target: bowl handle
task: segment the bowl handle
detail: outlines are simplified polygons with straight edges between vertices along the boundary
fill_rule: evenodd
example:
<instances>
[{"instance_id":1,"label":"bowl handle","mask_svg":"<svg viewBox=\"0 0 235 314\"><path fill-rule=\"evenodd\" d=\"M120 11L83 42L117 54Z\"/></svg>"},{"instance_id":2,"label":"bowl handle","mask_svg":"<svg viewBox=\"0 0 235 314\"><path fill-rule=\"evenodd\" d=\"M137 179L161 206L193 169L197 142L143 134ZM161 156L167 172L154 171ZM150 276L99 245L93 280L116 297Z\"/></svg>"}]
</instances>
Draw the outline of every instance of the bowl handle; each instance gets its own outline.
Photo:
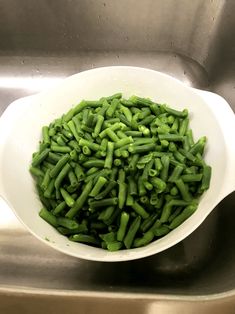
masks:
<instances>
[{"instance_id":1,"label":"bowl handle","mask_svg":"<svg viewBox=\"0 0 235 314\"><path fill-rule=\"evenodd\" d=\"M8 200L7 199L4 186L4 179L3 172L4 166L3 157L5 144L6 144L10 135L12 125L18 120L19 120L22 115L27 115L27 111L30 106L32 106L32 98L36 96L32 95L31 96L27 96L16 100L9 105L0 117L0 197L4 199L4 200Z\"/></svg>"},{"instance_id":2,"label":"bowl handle","mask_svg":"<svg viewBox=\"0 0 235 314\"><path fill-rule=\"evenodd\" d=\"M217 94L211 92L200 90L194 89L194 91L202 97L206 102L215 116L215 117L223 132L225 143L227 158L227 166L225 170L226 172L226 181L223 185L221 193L222 193L223 198L235 190L235 115L233 111L230 106L225 99Z\"/></svg>"}]
</instances>

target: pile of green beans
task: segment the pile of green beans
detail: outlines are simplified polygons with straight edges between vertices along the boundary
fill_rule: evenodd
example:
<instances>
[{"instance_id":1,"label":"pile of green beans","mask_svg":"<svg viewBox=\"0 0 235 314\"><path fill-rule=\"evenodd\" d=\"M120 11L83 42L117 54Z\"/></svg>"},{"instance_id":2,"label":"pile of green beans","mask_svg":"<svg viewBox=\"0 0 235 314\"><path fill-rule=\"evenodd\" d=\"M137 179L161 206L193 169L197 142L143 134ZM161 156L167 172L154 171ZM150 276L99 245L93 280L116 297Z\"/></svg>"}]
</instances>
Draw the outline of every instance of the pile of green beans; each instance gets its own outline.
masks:
<instances>
[{"instance_id":1,"label":"pile of green beans","mask_svg":"<svg viewBox=\"0 0 235 314\"><path fill-rule=\"evenodd\" d=\"M211 167L206 164L203 157L207 137L202 137L195 142L192 131L189 127L189 119L188 110L178 111L164 104L158 104L149 99L133 96L128 99L123 99L121 92L95 101L82 101L61 117L55 120L48 126L42 126L42 139L39 145L39 150L33 154L30 171L35 179L37 191L43 206L39 214L42 218L71 240L113 251L141 247L165 235L185 221L197 209L199 197L209 188L211 175Z\"/></svg>"}]
</instances>

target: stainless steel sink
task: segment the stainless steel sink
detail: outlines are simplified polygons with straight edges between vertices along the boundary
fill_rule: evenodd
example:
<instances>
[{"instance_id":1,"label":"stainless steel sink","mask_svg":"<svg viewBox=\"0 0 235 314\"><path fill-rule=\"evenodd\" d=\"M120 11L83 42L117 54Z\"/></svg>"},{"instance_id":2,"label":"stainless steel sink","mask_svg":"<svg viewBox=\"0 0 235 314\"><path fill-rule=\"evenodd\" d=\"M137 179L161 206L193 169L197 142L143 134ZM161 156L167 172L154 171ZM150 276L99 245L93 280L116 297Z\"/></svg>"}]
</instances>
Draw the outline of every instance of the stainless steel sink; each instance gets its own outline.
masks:
<instances>
[{"instance_id":1,"label":"stainless steel sink","mask_svg":"<svg viewBox=\"0 0 235 314\"><path fill-rule=\"evenodd\" d=\"M146 67L168 73L191 86L216 92L224 97L235 111L235 22L234 18L235 0L193 0L145 0L141 1L127 0L23 0L19 1L3 0L0 4L0 115L14 99L32 94L52 86L65 77L83 70L106 65L132 65ZM85 261L66 256L47 247L32 236L17 220L3 201L0 201L0 314L23 313L109 313L149 313L235 313L235 214L234 210L235 192L222 201L219 205L196 231L181 243L162 253L142 260L122 263L102 263Z\"/></svg>"}]
</instances>

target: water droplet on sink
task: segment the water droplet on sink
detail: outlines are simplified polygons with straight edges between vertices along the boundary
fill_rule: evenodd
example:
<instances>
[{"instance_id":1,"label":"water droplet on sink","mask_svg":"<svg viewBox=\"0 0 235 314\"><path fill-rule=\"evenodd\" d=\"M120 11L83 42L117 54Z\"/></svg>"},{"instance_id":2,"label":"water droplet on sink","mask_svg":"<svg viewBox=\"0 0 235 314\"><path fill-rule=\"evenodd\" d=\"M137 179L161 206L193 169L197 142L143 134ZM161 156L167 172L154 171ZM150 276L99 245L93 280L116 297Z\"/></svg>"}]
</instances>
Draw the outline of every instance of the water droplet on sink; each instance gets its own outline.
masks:
<instances>
[{"instance_id":1,"label":"water droplet on sink","mask_svg":"<svg viewBox=\"0 0 235 314\"><path fill-rule=\"evenodd\" d=\"M21 63L22 65L26 63L25 62L24 60L21 60Z\"/></svg>"},{"instance_id":2,"label":"water droplet on sink","mask_svg":"<svg viewBox=\"0 0 235 314\"><path fill-rule=\"evenodd\" d=\"M106 3L103 3L104 8L106 5Z\"/></svg>"}]
</instances>

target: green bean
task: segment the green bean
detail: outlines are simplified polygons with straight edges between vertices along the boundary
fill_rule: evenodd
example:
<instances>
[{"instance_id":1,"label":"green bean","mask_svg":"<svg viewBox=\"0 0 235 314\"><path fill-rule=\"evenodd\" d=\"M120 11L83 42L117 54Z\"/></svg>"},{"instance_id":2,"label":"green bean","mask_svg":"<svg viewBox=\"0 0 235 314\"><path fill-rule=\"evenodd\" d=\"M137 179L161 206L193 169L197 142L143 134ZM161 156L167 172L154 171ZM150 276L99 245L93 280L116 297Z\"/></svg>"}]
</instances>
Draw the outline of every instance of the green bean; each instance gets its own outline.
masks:
<instances>
[{"instance_id":1,"label":"green bean","mask_svg":"<svg viewBox=\"0 0 235 314\"><path fill-rule=\"evenodd\" d=\"M118 142L119 140L118 136L113 132L115 131L113 131L109 128L108 128L104 131L106 131L106 133L113 142Z\"/></svg>"},{"instance_id":2,"label":"green bean","mask_svg":"<svg viewBox=\"0 0 235 314\"><path fill-rule=\"evenodd\" d=\"M188 110L186 109L182 110L184 111L179 111L171 108L166 105L161 105L163 106L165 111L170 114L177 117L184 118L188 116Z\"/></svg>"},{"instance_id":3,"label":"green bean","mask_svg":"<svg viewBox=\"0 0 235 314\"><path fill-rule=\"evenodd\" d=\"M107 182L107 179L104 177L100 176L94 186L89 195L91 197L96 197L99 193L100 191Z\"/></svg>"},{"instance_id":4,"label":"green bean","mask_svg":"<svg viewBox=\"0 0 235 314\"><path fill-rule=\"evenodd\" d=\"M109 226L114 223L115 219L116 221L117 219L120 215L122 211L121 209L117 208L116 208L113 213L111 217L103 222L105 223L105 224Z\"/></svg>"},{"instance_id":5,"label":"green bean","mask_svg":"<svg viewBox=\"0 0 235 314\"><path fill-rule=\"evenodd\" d=\"M116 158L115 160L114 158L113 164L118 167L122 165L123 164L121 160L121 159Z\"/></svg>"},{"instance_id":6,"label":"green bean","mask_svg":"<svg viewBox=\"0 0 235 314\"><path fill-rule=\"evenodd\" d=\"M128 213L124 211L121 214L119 228L117 232L117 240L119 241L123 241L124 238L126 233L127 227L129 220L130 217Z\"/></svg>"},{"instance_id":7,"label":"green bean","mask_svg":"<svg viewBox=\"0 0 235 314\"><path fill-rule=\"evenodd\" d=\"M43 180L41 184L41 187L43 191L47 191L45 190L47 189L50 182L50 169L47 169L43 178Z\"/></svg>"},{"instance_id":8,"label":"green bean","mask_svg":"<svg viewBox=\"0 0 235 314\"><path fill-rule=\"evenodd\" d=\"M32 166L30 168L31 175L32 174L37 177L43 177L44 176L44 172L40 169Z\"/></svg>"},{"instance_id":9,"label":"green bean","mask_svg":"<svg viewBox=\"0 0 235 314\"><path fill-rule=\"evenodd\" d=\"M125 248L130 249L134 240L136 234L140 226L141 222L141 217L139 216L137 216L131 224L129 229L124 239Z\"/></svg>"},{"instance_id":10,"label":"green bean","mask_svg":"<svg viewBox=\"0 0 235 314\"><path fill-rule=\"evenodd\" d=\"M113 142L109 142L108 140L107 146L106 157L104 163L104 168L110 169L112 168L113 160L114 144Z\"/></svg>"},{"instance_id":11,"label":"green bean","mask_svg":"<svg viewBox=\"0 0 235 314\"><path fill-rule=\"evenodd\" d=\"M180 192L183 199L183 200L187 201L191 201L192 200L192 196L190 194L188 190L188 186L186 185L185 184L182 179L179 179L175 181L175 183Z\"/></svg>"},{"instance_id":12,"label":"green bean","mask_svg":"<svg viewBox=\"0 0 235 314\"><path fill-rule=\"evenodd\" d=\"M130 190L128 187L127 191L126 202L126 206L132 206L134 202L134 197L130 194Z\"/></svg>"},{"instance_id":13,"label":"green bean","mask_svg":"<svg viewBox=\"0 0 235 314\"><path fill-rule=\"evenodd\" d=\"M51 162L43 161L42 165L41 169L42 167L42 171L45 167L45 169L50 169L50 170L54 168L54 164L49 163Z\"/></svg>"},{"instance_id":14,"label":"green bean","mask_svg":"<svg viewBox=\"0 0 235 314\"><path fill-rule=\"evenodd\" d=\"M74 169L75 174L77 178L78 183L79 182L82 181L85 175L82 168L82 167L78 164L77 163Z\"/></svg>"},{"instance_id":15,"label":"green bean","mask_svg":"<svg viewBox=\"0 0 235 314\"><path fill-rule=\"evenodd\" d=\"M59 161L62 156L60 154L52 153L54 152L49 152L48 157L48 158L51 162L56 163Z\"/></svg>"},{"instance_id":16,"label":"green bean","mask_svg":"<svg viewBox=\"0 0 235 314\"><path fill-rule=\"evenodd\" d=\"M131 143L133 143L133 138L131 137L127 137L123 138L119 140L115 143L115 148L120 148L125 145L127 145Z\"/></svg>"},{"instance_id":17,"label":"green bean","mask_svg":"<svg viewBox=\"0 0 235 314\"><path fill-rule=\"evenodd\" d=\"M91 201L89 205L90 205L91 208L96 208L108 206L115 205L119 204L118 203L118 198L116 197L112 198L110 198L98 200Z\"/></svg>"},{"instance_id":18,"label":"green bean","mask_svg":"<svg viewBox=\"0 0 235 314\"><path fill-rule=\"evenodd\" d=\"M69 153L71 150L71 148L67 146L53 145L51 145L51 149L53 152L64 153Z\"/></svg>"},{"instance_id":19,"label":"green bean","mask_svg":"<svg viewBox=\"0 0 235 314\"><path fill-rule=\"evenodd\" d=\"M68 139L72 139L73 137L73 135L70 131L69 126L67 131L67 129L62 129L61 131L64 136ZM66 125L67 127L67 124Z\"/></svg>"},{"instance_id":20,"label":"green bean","mask_svg":"<svg viewBox=\"0 0 235 314\"><path fill-rule=\"evenodd\" d=\"M155 228L153 231L154 235L158 237L160 237L164 235L165 235L170 232L170 228L166 225L162 225L158 228Z\"/></svg>"},{"instance_id":21,"label":"green bean","mask_svg":"<svg viewBox=\"0 0 235 314\"><path fill-rule=\"evenodd\" d=\"M90 149L94 151L98 151L100 149L100 145L97 144L81 138L79 141L79 145L82 146L86 146L90 148Z\"/></svg>"},{"instance_id":22,"label":"green bean","mask_svg":"<svg viewBox=\"0 0 235 314\"><path fill-rule=\"evenodd\" d=\"M125 134L128 136L137 137L141 137L142 136L142 132L138 131L127 130L126 132L125 130Z\"/></svg>"},{"instance_id":23,"label":"green bean","mask_svg":"<svg viewBox=\"0 0 235 314\"><path fill-rule=\"evenodd\" d=\"M164 205L161 216L160 221L163 223L167 222L171 214L172 208L174 206L185 206L189 204L190 203L184 200L172 199Z\"/></svg>"},{"instance_id":24,"label":"green bean","mask_svg":"<svg viewBox=\"0 0 235 314\"><path fill-rule=\"evenodd\" d=\"M139 196L142 196L147 194L146 187L145 189L144 183L141 176L138 178L138 188Z\"/></svg>"},{"instance_id":25,"label":"green bean","mask_svg":"<svg viewBox=\"0 0 235 314\"><path fill-rule=\"evenodd\" d=\"M202 154L203 153L206 142L206 140L207 140L205 136L202 137L193 145L189 151L191 154L196 155L198 152Z\"/></svg>"},{"instance_id":26,"label":"green bean","mask_svg":"<svg viewBox=\"0 0 235 314\"><path fill-rule=\"evenodd\" d=\"M84 135L84 133L81 128L81 122L78 118L77 116L76 116L72 118L72 120L75 126L76 130L77 133L79 137L83 137Z\"/></svg>"},{"instance_id":27,"label":"green bean","mask_svg":"<svg viewBox=\"0 0 235 314\"><path fill-rule=\"evenodd\" d=\"M156 139L152 137L153 138L146 138L138 137L134 137L133 140L134 140L133 145L138 145L147 144L151 144L156 142Z\"/></svg>"},{"instance_id":28,"label":"green bean","mask_svg":"<svg viewBox=\"0 0 235 314\"><path fill-rule=\"evenodd\" d=\"M78 227L74 229L70 229L63 227L58 227L57 229L61 234L65 235L69 235L81 233L86 233L88 230L86 226L82 224L78 224Z\"/></svg>"},{"instance_id":29,"label":"green bean","mask_svg":"<svg viewBox=\"0 0 235 314\"><path fill-rule=\"evenodd\" d=\"M117 99L113 99L111 102L111 103L106 112L106 116L109 118L112 118L115 112L117 107L119 104L119 100Z\"/></svg>"},{"instance_id":30,"label":"green bean","mask_svg":"<svg viewBox=\"0 0 235 314\"><path fill-rule=\"evenodd\" d=\"M59 189L60 186L62 181L64 178L68 173L71 167L70 166L68 163L66 163L61 170L56 178L55 183L55 188L58 189Z\"/></svg>"},{"instance_id":31,"label":"green bean","mask_svg":"<svg viewBox=\"0 0 235 314\"><path fill-rule=\"evenodd\" d=\"M127 138L127 136L123 131L119 130L118 132L117 130L117 135L120 139Z\"/></svg>"},{"instance_id":32,"label":"green bean","mask_svg":"<svg viewBox=\"0 0 235 314\"><path fill-rule=\"evenodd\" d=\"M194 141L192 131L192 129L189 129L186 133L186 134L188 141L188 142L191 148L194 144Z\"/></svg>"},{"instance_id":33,"label":"green bean","mask_svg":"<svg viewBox=\"0 0 235 314\"><path fill-rule=\"evenodd\" d=\"M92 189L93 185L93 181L91 180L89 181L88 181L84 187L82 192L80 196L79 196L75 202L74 206L66 213L66 217L72 219L81 209L86 201L89 194Z\"/></svg>"},{"instance_id":34,"label":"green bean","mask_svg":"<svg viewBox=\"0 0 235 314\"><path fill-rule=\"evenodd\" d=\"M100 150L102 154L103 157L106 156L106 152L107 148L108 140L107 138L103 138L100 145Z\"/></svg>"},{"instance_id":35,"label":"green bean","mask_svg":"<svg viewBox=\"0 0 235 314\"><path fill-rule=\"evenodd\" d=\"M110 192L117 184L115 181L109 181L105 189L97 195L95 197L96 200L100 200L109 194Z\"/></svg>"},{"instance_id":36,"label":"green bean","mask_svg":"<svg viewBox=\"0 0 235 314\"><path fill-rule=\"evenodd\" d=\"M54 215L58 215L59 214L65 209L67 205L65 201L60 202L54 209L53 212Z\"/></svg>"},{"instance_id":37,"label":"green bean","mask_svg":"<svg viewBox=\"0 0 235 314\"><path fill-rule=\"evenodd\" d=\"M138 194L137 185L136 181L135 180L132 176L129 176L128 179L128 186L130 195L136 195Z\"/></svg>"},{"instance_id":38,"label":"green bean","mask_svg":"<svg viewBox=\"0 0 235 314\"><path fill-rule=\"evenodd\" d=\"M132 121L132 114L129 108L122 105L120 105L120 111L125 115L126 119L130 122Z\"/></svg>"},{"instance_id":39,"label":"green bean","mask_svg":"<svg viewBox=\"0 0 235 314\"><path fill-rule=\"evenodd\" d=\"M149 182L145 180L144 182L143 180L143 183L146 189L150 191L153 189L153 185Z\"/></svg>"},{"instance_id":40,"label":"green bean","mask_svg":"<svg viewBox=\"0 0 235 314\"><path fill-rule=\"evenodd\" d=\"M168 180L168 182L174 182L179 179L179 178L181 174L184 169L185 168L180 165L177 165L174 169L171 175Z\"/></svg>"},{"instance_id":41,"label":"green bean","mask_svg":"<svg viewBox=\"0 0 235 314\"><path fill-rule=\"evenodd\" d=\"M127 184L125 182L125 171L122 169L120 169L118 173L118 183L119 187L118 198L118 205L120 209L122 209L126 201L127 189Z\"/></svg>"},{"instance_id":42,"label":"green bean","mask_svg":"<svg viewBox=\"0 0 235 314\"><path fill-rule=\"evenodd\" d=\"M195 212L197 208L197 204L192 204L185 207L185 208L180 214L173 219L169 226L170 229L174 229L184 222L187 219Z\"/></svg>"},{"instance_id":43,"label":"green bean","mask_svg":"<svg viewBox=\"0 0 235 314\"><path fill-rule=\"evenodd\" d=\"M103 168L105 163L105 161L104 160L96 159L92 159L88 160L83 163L83 167L88 168L95 167L99 168Z\"/></svg>"},{"instance_id":44,"label":"green bean","mask_svg":"<svg viewBox=\"0 0 235 314\"><path fill-rule=\"evenodd\" d=\"M101 130L103 122L104 122L104 118L103 116L98 114L97 116L96 123L94 130L94 133L93 131L92 135L94 138L98 137L99 134Z\"/></svg>"},{"instance_id":45,"label":"green bean","mask_svg":"<svg viewBox=\"0 0 235 314\"><path fill-rule=\"evenodd\" d=\"M160 173L160 176L161 180L165 181L166 182L168 178L169 166L170 162L170 158L166 155L165 155L161 157L162 169Z\"/></svg>"},{"instance_id":46,"label":"green bean","mask_svg":"<svg viewBox=\"0 0 235 314\"><path fill-rule=\"evenodd\" d=\"M202 180L202 176L204 176L200 173L198 174L185 174L181 176L181 179L185 182L198 182Z\"/></svg>"},{"instance_id":47,"label":"green bean","mask_svg":"<svg viewBox=\"0 0 235 314\"><path fill-rule=\"evenodd\" d=\"M158 175L158 171L154 169L150 169L148 172L148 175L152 177L154 177Z\"/></svg>"},{"instance_id":48,"label":"green bean","mask_svg":"<svg viewBox=\"0 0 235 314\"><path fill-rule=\"evenodd\" d=\"M140 247L144 246L148 244L152 241L154 237L154 233L150 230L145 233L144 234L141 238L137 238L134 240L133 247Z\"/></svg>"},{"instance_id":49,"label":"green bean","mask_svg":"<svg viewBox=\"0 0 235 314\"><path fill-rule=\"evenodd\" d=\"M174 196L178 195L179 192L177 188L175 186L171 188L170 193L173 197Z\"/></svg>"},{"instance_id":50,"label":"green bean","mask_svg":"<svg viewBox=\"0 0 235 314\"><path fill-rule=\"evenodd\" d=\"M196 161L196 157L191 153L190 152L185 150L186 149L179 148L179 153L180 153L184 156L190 161L194 162Z\"/></svg>"},{"instance_id":51,"label":"green bean","mask_svg":"<svg viewBox=\"0 0 235 314\"><path fill-rule=\"evenodd\" d=\"M162 170L163 166L160 158L155 158L154 161L155 169L159 172Z\"/></svg>"},{"instance_id":52,"label":"green bean","mask_svg":"<svg viewBox=\"0 0 235 314\"><path fill-rule=\"evenodd\" d=\"M156 188L158 193L162 193L166 188L167 185L166 184L162 179L155 177L156 178L151 178L150 181L155 188Z\"/></svg>"},{"instance_id":53,"label":"green bean","mask_svg":"<svg viewBox=\"0 0 235 314\"><path fill-rule=\"evenodd\" d=\"M137 154L147 152L154 150L155 146L154 142L153 144L139 145L140 146L130 145L129 148L130 149L128 149L131 154Z\"/></svg>"},{"instance_id":54,"label":"green bean","mask_svg":"<svg viewBox=\"0 0 235 314\"><path fill-rule=\"evenodd\" d=\"M143 171L142 178L143 182L147 182L149 173L149 171L152 167L154 162L153 158L152 160L151 158L149 162L145 164Z\"/></svg>"},{"instance_id":55,"label":"green bean","mask_svg":"<svg viewBox=\"0 0 235 314\"><path fill-rule=\"evenodd\" d=\"M148 218L149 217L149 213L147 213L143 207L137 202L135 201L133 205L132 206L132 207L136 213L142 217L144 219Z\"/></svg>"},{"instance_id":56,"label":"green bean","mask_svg":"<svg viewBox=\"0 0 235 314\"><path fill-rule=\"evenodd\" d=\"M152 227L158 216L158 214L152 214L152 215L148 217L148 218L143 221L140 227L140 228L142 232L145 232Z\"/></svg>"},{"instance_id":57,"label":"green bean","mask_svg":"<svg viewBox=\"0 0 235 314\"><path fill-rule=\"evenodd\" d=\"M47 157L49 153L50 149L48 148L46 148L46 149L42 151L42 152L35 155L32 160L32 166L35 167L39 166Z\"/></svg>"},{"instance_id":58,"label":"green bean","mask_svg":"<svg viewBox=\"0 0 235 314\"><path fill-rule=\"evenodd\" d=\"M173 213L172 213L168 219L168 222L171 223L174 219L175 217L179 215L182 210L182 207L178 207L178 209L177 207Z\"/></svg>"},{"instance_id":59,"label":"green bean","mask_svg":"<svg viewBox=\"0 0 235 314\"><path fill-rule=\"evenodd\" d=\"M49 137L53 137L56 133L56 131L54 127L49 127L48 133Z\"/></svg>"},{"instance_id":60,"label":"green bean","mask_svg":"<svg viewBox=\"0 0 235 314\"><path fill-rule=\"evenodd\" d=\"M107 247L108 251L109 251L111 252L120 250L123 244L120 242L117 241L113 242L107 243Z\"/></svg>"},{"instance_id":61,"label":"green bean","mask_svg":"<svg viewBox=\"0 0 235 314\"><path fill-rule=\"evenodd\" d=\"M78 234L74 234L69 237L69 240L76 242L79 242L87 244L99 245L99 242L94 236L90 235Z\"/></svg>"},{"instance_id":62,"label":"green bean","mask_svg":"<svg viewBox=\"0 0 235 314\"><path fill-rule=\"evenodd\" d=\"M115 209L115 207L113 206L108 206L110 207L106 207L106 209L105 209L99 214L98 219L104 221L108 220L112 215Z\"/></svg>"},{"instance_id":63,"label":"green bean","mask_svg":"<svg viewBox=\"0 0 235 314\"><path fill-rule=\"evenodd\" d=\"M74 200L71 196L65 189L61 188L60 187L60 192L64 200L69 207L73 207L75 202L74 201Z\"/></svg>"},{"instance_id":64,"label":"green bean","mask_svg":"<svg viewBox=\"0 0 235 314\"><path fill-rule=\"evenodd\" d=\"M77 141L78 143L80 139L80 137L77 132L75 124L74 124L73 120L71 120L68 122L68 126L72 134L75 138Z\"/></svg>"},{"instance_id":65,"label":"green bean","mask_svg":"<svg viewBox=\"0 0 235 314\"><path fill-rule=\"evenodd\" d=\"M92 153L89 147L87 146L83 146L82 149L83 154L86 156L90 156Z\"/></svg>"},{"instance_id":66,"label":"green bean","mask_svg":"<svg viewBox=\"0 0 235 314\"><path fill-rule=\"evenodd\" d=\"M68 154L66 154L61 157L53 168L52 170L51 168L50 175L52 178L58 176L59 173L66 163L69 161L70 157Z\"/></svg>"},{"instance_id":67,"label":"green bean","mask_svg":"<svg viewBox=\"0 0 235 314\"><path fill-rule=\"evenodd\" d=\"M137 168L136 167L137 163L139 159L139 154L133 154L131 157L131 159L129 164L129 168L131 172L135 172Z\"/></svg>"},{"instance_id":68,"label":"green bean","mask_svg":"<svg viewBox=\"0 0 235 314\"><path fill-rule=\"evenodd\" d=\"M42 208L39 213L39 216L42 218L51 225L55 227L59 226L58 225L57 218L51 213L46 209L44 208Z\"/></svg>"},{"instance_id":69,"label":"green bean","mask_svg":"<svg viewBox=\"0 0 235 314\"><path fill-rule=\"evenodd\" d=\"M199 191L202 192L208 189L209 189L211 176L212 168L209 166L204 166L203 169L202 177L202 181Z\"/></svg>"},{"instance_id":70,"label":"green bean","mask_svg":"<svg viewBox=\"0 0 235 314\"><path fill-rule=\"evenodd\" d=\"M177 118L175 118L174 122L171 127L171 132L174 133L178 133L179 125L179 119Z\"/></svg>"},{"instance_id":71,"label":"green bean","mask_svg":"<svg viewBox=\"0 0 235 314\"><path fill-rule=\"evenodd\" d=\"M70 230L73 230L78 228L79 227L78 223L74 220L68 218L62 217L58 217L57 220L58 225L59 225Z\"/></svg>"},{"instance_id":72,"label":"green bean","mask_svg":"<svg viewBox=\"0 0 235 314\"><path fill-rule=\"evenodd\" d=\"M150 203L152 205L156 205L159 201L158 194L153 192L152 194L151 192Z\"/></svg>"},{"instance_id":73,"label":"green bean","mask_svg":"<svg viewBox=\"0 0 235 314\"><path fill-rule=\"evenodd\" d=\"M132 127L132 123L126 119L126 118L123 114L117 113L119 114L116 114L122 123L124 123L126 126L131 127Z\"/></svg>"},{"instance_id":74,"label":"green bean","mask_svg":"<svg viewBox=\"0 0 235 314\"><path fill-rule=\"evenodd\" d=\"M182 142L184 138L183 136L176 134L159 134L159 139L161 140L165 140L175 142Z\"/></svg>"},{"instance_id":75,"label":"green bean","mask_svg":"<svg viewBox=\"0 0 235 314\"><path fill-rule=\"evenodd\" d=\"M186 118L185 119L181 121L179 129L179 134L183 136L186 134L188 128L189 120L190 119Z\"/></svg>"},{"instance_id":76,"label":"green bean","mask_svg":"<svg viewBox=\"0 0 235 314\"><path fill-rule=\"evenodd\" d=\"M55 187L54 188L55 181L54 177L53 179L51 179L44 193L44 195L46 198L50 198L53 192Z\"/></svg>"},{"instance_id":77,"label":"green bean","mask_svg":"<svg viewBox=\"0 0 235 314\"><path fill-rule=\"evenodd\" d=\"M153 104L153 103L150 99L146 98L142 98L134 95L130 97L129 100L130 101L134 104L137 105L141 105L149 107L149 106Z\"/></svg>"},{"instance_id":78,"label":"green bean","mask_svg":"<svg viewBox=\"0 0 235 314\"><path fill-rule=\"evenodd\" d=\"M43 142L49 145L50 143L49 129L48 126L43 126L42 130Z\"/></svg>"}]
</instances>

